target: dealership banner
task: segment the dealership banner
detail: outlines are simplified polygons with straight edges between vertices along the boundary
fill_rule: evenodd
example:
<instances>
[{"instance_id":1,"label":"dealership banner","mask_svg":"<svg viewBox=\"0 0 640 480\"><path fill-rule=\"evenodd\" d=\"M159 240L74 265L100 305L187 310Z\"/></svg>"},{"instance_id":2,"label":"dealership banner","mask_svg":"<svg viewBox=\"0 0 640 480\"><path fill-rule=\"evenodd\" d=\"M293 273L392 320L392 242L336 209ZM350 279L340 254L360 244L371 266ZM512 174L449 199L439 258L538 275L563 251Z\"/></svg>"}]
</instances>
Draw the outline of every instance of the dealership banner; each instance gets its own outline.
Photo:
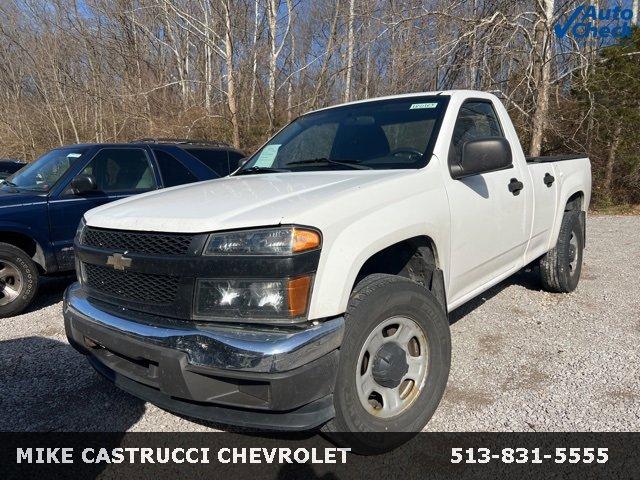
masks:
<instances>
[{"instance_id":1,"label":"dealership banner","mask_svg":"<svg viewBox=\"0 0 640 480\"><path fill-rule=\"evenodd\" d=\"M297 435L221 433L1 433L0 437L1 467L0 478L151 478L155 480L163 478L266 478L322 478L443 478L561 478L565 479L612 478L623 479L640 478L640 433L422 433L409 438L403 434L372 434L371 438L340 436L337 443L316 434ZM363 444L363 438L367 444L401 445L385 453L366 452L351 446Z\"/></svg>"}]
</instances>

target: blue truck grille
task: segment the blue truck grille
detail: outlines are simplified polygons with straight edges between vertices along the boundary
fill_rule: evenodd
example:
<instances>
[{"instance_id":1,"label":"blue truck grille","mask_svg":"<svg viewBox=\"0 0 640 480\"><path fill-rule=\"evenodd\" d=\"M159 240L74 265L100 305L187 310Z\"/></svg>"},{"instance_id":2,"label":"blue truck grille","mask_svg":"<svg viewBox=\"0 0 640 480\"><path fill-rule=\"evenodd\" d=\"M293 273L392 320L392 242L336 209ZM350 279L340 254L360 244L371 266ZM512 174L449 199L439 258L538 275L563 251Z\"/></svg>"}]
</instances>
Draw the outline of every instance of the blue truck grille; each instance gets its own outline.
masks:
<instances>
[{"instance_id":1,"label":"blue truck grille","mask_svg":"<svg viewBox=\"0 0 640 480\"><path fill-rule=\"evenodd\" d=\"M194 235L190 234L157 233L151 232L139 232L112 230L107 230L87 227L84 232L81 241L83 245L106 250L127 252L152 255L169 255L174 256L187 255L189 251Z\"/></svg>"}]
</instances>

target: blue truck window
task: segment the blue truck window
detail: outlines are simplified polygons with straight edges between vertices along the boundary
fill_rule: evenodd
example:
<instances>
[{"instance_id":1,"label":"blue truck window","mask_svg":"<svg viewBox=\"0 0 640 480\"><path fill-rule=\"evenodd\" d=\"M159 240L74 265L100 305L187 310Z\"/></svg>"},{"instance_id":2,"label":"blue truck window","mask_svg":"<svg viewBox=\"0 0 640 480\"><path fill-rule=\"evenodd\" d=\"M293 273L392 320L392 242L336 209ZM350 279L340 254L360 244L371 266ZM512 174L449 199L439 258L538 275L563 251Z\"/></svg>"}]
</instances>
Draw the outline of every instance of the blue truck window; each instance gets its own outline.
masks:
<instances>
[{"instance_id":1,"label":"blue truck window","mask_svg":"<svg viewBox=\"0 0 640 480\"><path fill-rule=\"evenodd\" d=\"M198 178L177 159L168 153L158 149L154 149L153 151L157 161L163 181L164 187L171 187L190 183L197 182Z\"/></svg>"},{"instance_id":2,"label":"blue truck window","mask_svg":"<svg viewBox=\"0 0 640 480\"><path fill-rule=\"evenodd\" d=\"M83 170L82 174L92 176L96 179L97 190L106 193L123 191L140 192L156 189L156 184L151 166L143 149L102 149Z\"/></svg>"},{"instance_id":3,"label":"blue truck window","mask_svg":"<svg viewBox=\"0 0 640 480\"><path fill-rule=\"evenodd\" d=\"M227 176L230 172L229 167L228 152L225 150L201 149L197 148L188 148L184 149L203 163L210 169L222 177Z\"/></svg>"},{"instance_id":4,"label":"blue truck window","mask_svg":"<svg viewBox=\"0 0 640 480\"><path fill-rule=\"evenodd\" d=\"M80 159L87 149L80 147L70 147L51 150L36 161L30 164L7 178L7 184L24 190L46 192L50 190L64 175L74 163Z\"/></svg>"}]
</instances>

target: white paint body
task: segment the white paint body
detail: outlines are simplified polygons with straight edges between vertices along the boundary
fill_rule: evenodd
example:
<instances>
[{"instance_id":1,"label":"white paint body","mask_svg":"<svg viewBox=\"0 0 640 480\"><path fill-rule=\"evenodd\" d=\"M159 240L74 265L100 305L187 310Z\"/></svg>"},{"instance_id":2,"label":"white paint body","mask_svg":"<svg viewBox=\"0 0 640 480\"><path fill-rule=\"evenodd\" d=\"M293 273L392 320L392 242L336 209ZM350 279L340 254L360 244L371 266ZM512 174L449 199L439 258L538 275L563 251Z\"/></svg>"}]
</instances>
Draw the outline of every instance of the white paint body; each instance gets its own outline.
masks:
<instances>
[{"instance_id":1,"label":"white paint body","mask_svg":"<svg viewBox=\"0 0 640 480\"><path fill-rule=\"evenodd\" d=\"M384 248L408 238L427 235L435 243L438 266L443 270L449 311L461 305L542 255L555 245L567 199L577 191L584 194L582 209L587 211L591 192L590 162L587 158L548 163L528 163L506 110L496 96L476 91L447 91L450 100L431 160L420 170L359 170L290 172L230 177L152 192L102 206L88 212L85 216L88 226L140 231L199 233L284 224L295 224L317 227L323 234L322 251L309 309L309 320L343 314L358 272L366 260ZM485 98L493 103L513 154L513 168L453 180L446 161L456 118L461 105L467 98ZM521 194L515 197L507 190L510 178L516 178L525 184ZM541 180L547 172L557 179L550 188ZM392 98L430 95L438 92L396 96Z\"/></svg>"}]
</instances>

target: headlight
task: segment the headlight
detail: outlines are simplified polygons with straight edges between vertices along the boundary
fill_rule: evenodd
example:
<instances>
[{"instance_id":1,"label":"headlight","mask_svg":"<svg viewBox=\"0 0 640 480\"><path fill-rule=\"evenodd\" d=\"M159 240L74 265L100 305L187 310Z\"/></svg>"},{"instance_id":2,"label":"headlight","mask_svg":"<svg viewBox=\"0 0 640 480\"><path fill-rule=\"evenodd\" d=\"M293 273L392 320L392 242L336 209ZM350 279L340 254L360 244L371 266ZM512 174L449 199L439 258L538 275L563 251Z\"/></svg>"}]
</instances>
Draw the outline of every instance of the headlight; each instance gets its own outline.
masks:
<instances>
[{"instance_id":1,"label":"headlight","mask_svg":"<svg viewBox=\"0 0 640 480\"><path fill-rule=\"evenodd\" d=\"M239 231L211 234L203 255L290 255L320 248L321 244L321 238L319 232L307 228L291 227L274 228Z\"/></svg>"},{"instance_id":2,"label":"headlight","mask_svg":"<svg viewBox=\"0 0 640 480\"><path fill-rule=\"evenodd\" d=\"M312 281L312 276L304 276L293 279L260 280L248 279L227 280L219 279L197 279L194 318L213 317L258 318L276 318L280 319L301 317L306 314Z\"/></svg>"}]
</instances>

